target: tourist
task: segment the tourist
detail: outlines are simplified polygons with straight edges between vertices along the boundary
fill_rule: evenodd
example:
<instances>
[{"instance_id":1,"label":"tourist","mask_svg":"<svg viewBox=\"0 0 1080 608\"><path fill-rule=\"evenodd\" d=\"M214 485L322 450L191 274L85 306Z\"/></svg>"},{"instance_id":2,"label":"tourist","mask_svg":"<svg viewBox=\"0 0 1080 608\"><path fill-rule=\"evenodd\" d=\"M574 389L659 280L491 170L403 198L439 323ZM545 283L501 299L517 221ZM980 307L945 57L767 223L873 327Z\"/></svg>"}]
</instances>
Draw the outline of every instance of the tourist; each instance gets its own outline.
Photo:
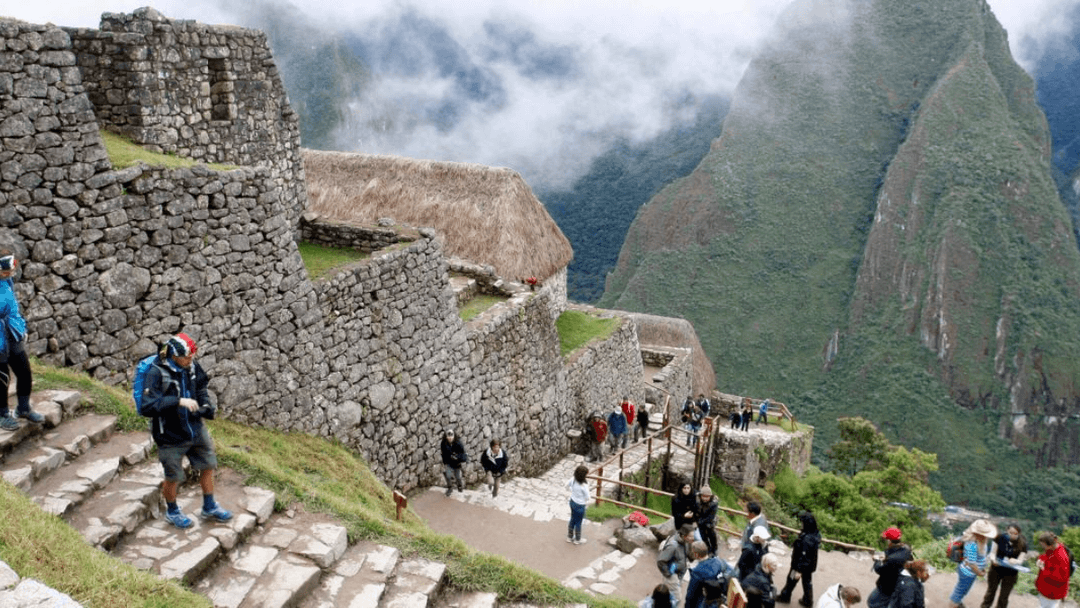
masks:
<instances>
[{"instance_id":1,"label":"tourist","mask_svg":"<svg viewBox=\"0 0 1080 608\"><path fill-rule=\"evenodd\" d=\"M791 565L784 587L777 598L777 602L790 603L792 593L797 583L801 582L802 590L802 597L799 601L800 606L809 607L813 605L813 594L812 577L817 568L818 554L821 538L816 520L812 513L805 511L800 516L801 530L792 547Z\"/></svg>"},{"instance_id":2,"label":"tourist","mask_svg":"<svg viewBox=\"0 0 1080 608\"><path fill-rule=\"evenodd\" d=\"M696 512L697 504L697 498L696 494L689 483L683 483L672 497L670 506L672 515L674 520L674 526L675 530L681 529L683 525L696 523L697 516Z\"/></svg>"},{"instance_id":3,"label":"tourist","mask_svg":"<svg viewBox=\"0 0 1080 608\"><path fill-rule=\"evenodd\" d=\"M568 526L567 542L579 545L584 544L588 541L582 538L581 531L586 508L591 499L587 479L589 469L584 465L580 465L575 468L572 479L567 482L566 486L570 491L569 503L571 514Z\"/></svg>"},{"instance_id":4,"label":"tourist","mask_svg":"<svg viewBox=\"0 0 1080 608\"><path fill-rule=\"evenodd\" d=\"M492 498L497 497L498 493L500 479L506 472L508 465L508 455L501 447L501 442L497 439L493 438L489 443L489 448L482 453L481 460L481 464L484 469L490 476L492 481L489 485L492 491Z\"/></svg>"},{"instance_id":5,"label":"tourist","mask_svg":"<svg viewBox=\"0 0 1080 608\"><path fill-rule=\"evenodd\" d=\"M815 608L850 608L861 602L861 594L857 588L838 583L827 588L823 595L817 601Z\"/></svg>"},{"instance_id":6,"label":"tourist","mask_svg":"<svg viewBox=\"0 0 1080 608\"><path fill-rule=\"evenodd\" d=\"M750 537L751 543L743 549L736 566L740 580L750 575L768 552L768 542L770 538L770 534L766 527L758 527L753 530Z\"/></svg>"},{"instance_id":7,"label":"tourist","mask_svg":"<svg viewBox=\"0 0 1080 608\"><path fill-rule=\"evenodd\" d=\"M753 500L747 504L746 513L748 521L741 538L741 545L743 549L750 545L750 536L754 529L758 527L763 527L768 531L768 521L762 512L761 505Z\"/></svg>"},{"instance_id":8,"label":"tourist","mask_svg":"<svg viewBox=\"0 0 1080 608\"><path fill-rule=\"evenodd\" d=\"M729 417L730 423L730 428L737 430L741 427L741 418L740 409L738 406L734 406Z\"/></svg>"},{"instance_id":9,"label":"tourist","mask_svg":"<svg viewBox=\"0 0 1080 608\"><path fill-rule=\"evenodd\" d=\"M599 412L593 412L590 416L586 428L586 433L589 443L589 461L594 462L602 460L604 455L603 448L604 443L607 437L608 429L608 425Z\"/></svg>"},{"instance_id":10,"label":"tourist","mask_svg":"<svg viewBox=\"0 0 1080 608\"><path fill-rule=\"evenodd\" d=\"M18 261L11 250L0 250L0 394L3 400L0 404L0 430L14 431L20 428L17 420L11 416L9 408L9 370L16 378L17 404L15 416L25 419L33 423L42 423L44 419L42 415L31 410L30 399L32 388L32 372L24 344L27 332L26 323L20 312L14 289L14 278L18 268Z\"/></svg>"},{"instance_id":11,"label":"tourist","mask_svg":"<svg viewBox=\"0 0 1080 608\"><path fill-rule=\"evenodd\" d=\"M704 395L703 393L699 393L698 399L695 403L696 407L701 411L703 417L708 417L710 411L711 405L708 399Z\"/></svg>"},{"instance_id":12,"label":"tourist","mask_svg":"<svg viewBox=\"0 0 1080 608\"><path fill-rule=\"evenodd\" d=\"M181 333L169 338L159 357L146 373L141 409L141 413L151 419L151 432L158 449L158 457L163 467L165 479L161 491L167 506L165 520L179 528L190 528L194 523L180 509L177 503L178 486L185 478L182 459L186 456L192 469L200 472L200 484L203 496L202 518L225 522L232 519L232 513L221 507L214 498L214 471L217 467L217 460L212 439L204 420L213 420L217 411L208 394L209 376L195 360L197 345L188 335Z\"/></svg>"},{"instance_id":13,"label":"tourist","mask_svg":"<svg viewBox=\"0 0 1080 608\"><path fill-rule=\"evenodd\" d=\"M657 566L674 601L674 605L678 607L678 602L681 595L681 580L686 571L688 559L693 538L693 526L685 525L662 543L657 559Z\"/></svg>"},{"instance_id":14,"label":"tourist","mask_svg":"<svg viewBox=\"0 0 1080 608\"><path fill-rule=\"evenodd\" d=\"M660 583L654 589L650 596L645 598L638 603L638 608L672 608L676 603L668 589L666 584Z\"/></svg>"},{"instance_id":15,"label":"tourist","mask_svg":"<svg viewBox=\"0 0 1080 608\"><path fill-rule=\"evenodd\" d=\"M718 509L718 500L714 495L709 485L705 485L699 490L696 508L697 529L702 540L706 544L709 556L714 558L717 554L718 546L715 526Z\"/></svg>"},{"instance_id":16,"label":"tourist","mask_svg":"<svg viewBox=\"0 0 1080 608\"><path fill-rule=\"evenodd\" d=\"M890 527L882 533L881 538L885 540L887 545L884 555L874 559L873 571L878 575L875 588L867 599L867 607L872 608L885 608L888 604L895 587L898 578L906 563L912 559L912 553L910 548L901 541L902 533L898 528Z\"/></svg>"},{"instance_id":17,"label":"tourist","mask_svg":"<svg viewBox=\"0 0 1080 608\"><path fill-rule=\"evenodd\" d=\"M767 397L762 402L759 407L758 413L758 417L755 423L756 424L764 423L767 427L768 423L768 416L770 401Z\"/></svg>"},{"instance_id":18,"label":"tourist","mask_svg":"<svg viewBox=\"0 0 1080 608\"><path fill-rule=\"evenodd\" d=\"M629 436L628 422L620 406L616 404L607 419L609 436L609 442L613 452L626 448L628 443Z\"/></svg>"},{"instance_id":19,"label":"tourist","mask_svg":"<svg viewBox=\"0 0 1080 608\"><path fill-rule=\"evenodd\" d=\"M925 608L925 596L924 583L930 576L929 568L924 560L914 560L906 563L898 579L889 604L889 608Z\"/></svg>"},{"instance_id":20,"label":"tourist","mask_svg":"<svg viewBox=\"0 0 1080 608\"><path fill-rule=\"evenodd\" d=\"M996 527L985 519L978 519L968 526L962 537L964 541L964 551L963 560L957 568L957 582L950 597L950 608L959 608L963 599L970 590L976 578L985 575L991 540L998 535Z\"/></svg>"},{"instance_id":21,"label":"tourist","mask_svg":"<svg viewBox=\"0 0 1080 608\"><path fill-rule=\"evenodd\" d=\"M463 492L463 476L462 469L468 458L464 445L456 435L453 429L447 429L440 443L441 459L444 466L444 475L447 485L446 496L450 496L455 486L459 492Z\"/></svg>"},{"instance_id":22,"label":"tourist","mask_svg":"<svg viewBox=\"0 0 1080 608\"><path fill-rule=\"evenodd\" d=\"M748 431L749 424L753 417L753 412L752 405L748 397L744 402L743 411L742 409L740 430L744 431Z\"/></svg>"},{"instance_id":23,"label":"tourist","mask_svg":"<svg viewBox=\"0 0 1080 608\"><path fill-rule=\"evenodd\" d=\"M771 608L775 602L775 589L772 579L773 575L779 566L779 558L772 554L766 554L761 561L749 575L739 579L747 599L746 608Z\"/></svg>"},{"instance_id":24,"label":"tourist","mask_svg":"<svg viewBox=\"0 0 1080 608\"><path fill-rule=\"evenodd\" d=\"M734 575L734 570L730 565L714 556L709 556L709 549L704 542L696 541L691 546L691 553L697 564L690 572L684 608L719 608L726 597L728 580Z\"/></svg>"},{"instance_id":25,"label":"tourist","mask_svg":"<svg viewBox=\"0 0 1080 608\"><path fill-rule=\"evenodd\" d=\"M636 417L635 418L636 408L634 404L630 402L627 396L624 396L620 404L620 408L624 416L626 424L628 428L626 436L627 440L630 436L630 432L629 427L633 427L635 425ZM637 430L634 428L634 434L633 441L637 442ZM626 447L626 442L624 440L623 447Z\"/></svg>"},{"instance_id":26,"label":"tourist","mask_svg":"<svg viewBox=\"0 0 1080 608\"><path fill-rule=\"evenodd\" d=\"M634 428L634 440L635 442L648 436L650 419L648 411L644 404L639 408L637 409L636 420L637 423Z\"/></svg>"},{"instance_id":27,"label":"tourist","mask_svg":"<svg viewBox=\"0 0 1080 608\"><path fill-rule=\"evenodd\" d=\"M1036 566L1038 573L1035 584L1039 597L1040 608L1058 608L1068 593L1072 562L1069 552L1052 532L1042 532L1037 539L1043 552L1037 559Z\"/></svg>"},{"instance_id":28,"label":"tourist","mask_svg":"<svg viewBox=\"0 0 1080 608\"><path fill-rule=\"evenodd\" d=\"M1000 592L997 599L997 608L1007 608L1010 594L1017 581L1019 571L1014 567L1021 564L1021 557L1027 550L1026 542L1018 525L1014 524L1009 526L1006 531L998 535L994 542L995 548L995 559L991 561L986 575L987 589L980 608L990 608L1000 585Z\"/></svg>"}]
</instances>

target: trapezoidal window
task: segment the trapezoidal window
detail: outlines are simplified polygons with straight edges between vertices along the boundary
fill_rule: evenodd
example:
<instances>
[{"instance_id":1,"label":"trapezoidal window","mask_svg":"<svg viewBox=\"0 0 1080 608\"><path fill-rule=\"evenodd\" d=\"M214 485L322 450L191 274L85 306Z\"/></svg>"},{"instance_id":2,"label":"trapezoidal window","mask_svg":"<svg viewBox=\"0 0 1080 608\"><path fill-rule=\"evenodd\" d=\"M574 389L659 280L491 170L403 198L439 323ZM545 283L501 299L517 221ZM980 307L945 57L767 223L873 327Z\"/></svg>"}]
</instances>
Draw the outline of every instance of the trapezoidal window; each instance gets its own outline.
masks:
<instances>
[{"instance_id":1,"label":"trapezoidal window","mask_svg":"<svg viewBox=\"0 0 1080 608\"><path fill-rule=\"evenodd\" d=\"M236 109L233 76L229 70L227 59L223 58L210 58L208 62L210 86L211 108L211 119L215 121L230 121L236 119Z\"/></svg>"}]
</instances>

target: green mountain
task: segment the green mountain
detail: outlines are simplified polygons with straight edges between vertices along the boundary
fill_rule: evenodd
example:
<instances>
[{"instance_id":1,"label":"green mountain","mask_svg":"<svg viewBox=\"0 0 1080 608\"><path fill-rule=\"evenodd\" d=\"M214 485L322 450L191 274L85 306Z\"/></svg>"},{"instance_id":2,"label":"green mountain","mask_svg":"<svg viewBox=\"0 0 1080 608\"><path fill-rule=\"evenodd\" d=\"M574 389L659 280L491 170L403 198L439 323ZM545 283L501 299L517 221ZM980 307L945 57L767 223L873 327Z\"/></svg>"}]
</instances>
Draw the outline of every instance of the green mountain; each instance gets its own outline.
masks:
<instances>
[{"instance_id":1,"label":"green mountain","mask_svg":"<svg viewBox=\"0 0 1080 608\"><path fill-rule=\"evenodd\" d=\"M1080 383L1080 254L1051 174L1048 127L1034 97L1034 83L1011 58L1004 30L983 0L796 0L780 18L775 33L752 62L737 89L721 135L693 174L666 187L638 211L599 305L683 317L693 321L726 392L777 397L817 428L817 449L832 441L838 415L861 415L875 421L892 440L939 453L942 467L932 480L947 500L1007 510L1032 497L1004 501L995 495L1009 479L1035 467L1079 463L1078 426Z\"/></svg>"}]
</instances>

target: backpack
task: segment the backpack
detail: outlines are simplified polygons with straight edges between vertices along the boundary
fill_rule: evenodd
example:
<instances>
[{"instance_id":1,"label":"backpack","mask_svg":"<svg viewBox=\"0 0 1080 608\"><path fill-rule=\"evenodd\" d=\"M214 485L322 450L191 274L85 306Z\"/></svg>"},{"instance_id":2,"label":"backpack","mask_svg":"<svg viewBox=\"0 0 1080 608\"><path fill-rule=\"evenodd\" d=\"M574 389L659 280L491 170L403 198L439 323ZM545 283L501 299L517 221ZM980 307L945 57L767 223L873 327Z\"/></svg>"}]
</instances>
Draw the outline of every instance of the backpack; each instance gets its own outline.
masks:
<instances>
[{"instance_id":1,"label":"backpack","mask_svg":"<svg viewBox=\"0 0 1080 608\"><path fill-rule=\"evenodd\" d=\"M721 565L721 569L714 578L703 579L703 595L706 600L722 598L726 598L730 579L734 577L736 573L735 568L725 561L720 559Z\"/></svg>"},{"instance_id":2,"label":"backpack","mask_svg":"<svg viewBox=\"0 0 1080 608\"><path fill-rule=\"evenodd\" d=\"M1068 547L1063 543L1061 543L1062 547L1064 548L1069 562L1070 570L1070 576L1075 573L1077 567L1077 563L1075 562L1072 554Z\"/></svg>"},{"instance_id":3,"label":"backpack","mask_svg":"<svg viewBox=\"0 0 1080 608\"><path fill-rule=\"evenodd\" d=\"M142 416L148 416L142 409L143 394L146 388L146 379L150 369L154 366L159 355L154 354L141 359L136 365L132 388L137 413Z\"/></svg>"},{"instance_id":4,"label":"backpack","mask_svg":"<svg viewBox=\"0 0 1080 608\"><path fill-rule=\"evenodd\" d=\"M956 563L962 563L964 560L964 542L961 537L957 537L950 541L946 547L946 555L948 559Z\"/></svg>"}]
</instances>

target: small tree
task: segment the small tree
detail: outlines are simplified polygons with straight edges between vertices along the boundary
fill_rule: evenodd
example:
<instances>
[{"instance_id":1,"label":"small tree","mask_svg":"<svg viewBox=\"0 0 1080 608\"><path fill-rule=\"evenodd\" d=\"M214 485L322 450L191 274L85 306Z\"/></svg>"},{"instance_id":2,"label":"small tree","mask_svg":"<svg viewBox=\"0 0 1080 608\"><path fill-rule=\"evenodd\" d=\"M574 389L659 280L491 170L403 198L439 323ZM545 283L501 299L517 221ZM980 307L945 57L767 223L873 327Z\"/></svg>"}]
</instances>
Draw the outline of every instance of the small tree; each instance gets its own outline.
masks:
<instances>
[{"instance_id":1,"label":"small tree","mask_svg":"<svg viewBox=\"0 0 1080 608\"><path fill-rule=\"evenodd\" d=\"M876 469L884 466L886 455L892 447L883 435L872 422L861 417L843 417L836 420L841 439L834 443L826 452L835 469L851 476L856 475L859 471L869 468Z\"/></svg>"}]
</instances>

